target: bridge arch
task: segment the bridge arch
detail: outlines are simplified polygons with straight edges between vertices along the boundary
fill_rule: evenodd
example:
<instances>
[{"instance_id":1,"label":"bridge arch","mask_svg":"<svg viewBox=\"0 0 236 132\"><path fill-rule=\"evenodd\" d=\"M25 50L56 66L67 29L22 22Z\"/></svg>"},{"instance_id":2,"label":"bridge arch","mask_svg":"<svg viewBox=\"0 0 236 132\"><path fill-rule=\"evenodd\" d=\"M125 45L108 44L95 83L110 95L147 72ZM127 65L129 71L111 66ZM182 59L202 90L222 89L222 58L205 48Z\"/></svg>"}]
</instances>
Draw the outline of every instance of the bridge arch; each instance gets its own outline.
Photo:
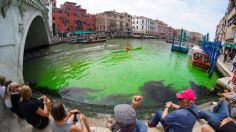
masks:
<instances>
[{"instance_id":1,"label":"bridge arch","mask_svg":"<svg viewBox=\"0 0 236 132\"><path fill-rule=\"evenodd\" d=\"M32 14L25 24L24 23L23 29L19 29L23 31L21 39L19 46L18 53L18 61L17 65L18 69L18 78L20 78L20 80L18 80L24 82L23 73L23 69L24 53L25 49L28 49L44 45L48 45L49 43L49 35L47 25L47 21L46 23L43 14L40 12L34 12L36 13ZM20 26L19 28L21 28Z\"/></svg>"}]
</instances>

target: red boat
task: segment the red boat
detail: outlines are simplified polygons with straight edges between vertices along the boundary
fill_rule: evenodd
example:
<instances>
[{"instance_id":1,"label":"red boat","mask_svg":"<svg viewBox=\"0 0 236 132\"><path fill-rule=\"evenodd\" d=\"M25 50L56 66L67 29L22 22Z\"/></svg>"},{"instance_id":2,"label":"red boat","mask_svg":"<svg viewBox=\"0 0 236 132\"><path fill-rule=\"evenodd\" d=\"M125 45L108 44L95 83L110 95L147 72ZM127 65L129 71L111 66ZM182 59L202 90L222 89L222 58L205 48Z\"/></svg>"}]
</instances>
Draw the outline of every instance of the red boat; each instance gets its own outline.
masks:
<instances>
[{"instance_id":1,"label":"red boat","mask_svg":"<svg viewBox=\"0 0 236 132\"><path fill-rule=\"evenodd\" d=\"M192 66L200 69L206 71L209 69L210 65L209 61L208 60L208 56L199 46L195 46L191 49L190 54L190 62Z\"/></svg>"}]
</instances>

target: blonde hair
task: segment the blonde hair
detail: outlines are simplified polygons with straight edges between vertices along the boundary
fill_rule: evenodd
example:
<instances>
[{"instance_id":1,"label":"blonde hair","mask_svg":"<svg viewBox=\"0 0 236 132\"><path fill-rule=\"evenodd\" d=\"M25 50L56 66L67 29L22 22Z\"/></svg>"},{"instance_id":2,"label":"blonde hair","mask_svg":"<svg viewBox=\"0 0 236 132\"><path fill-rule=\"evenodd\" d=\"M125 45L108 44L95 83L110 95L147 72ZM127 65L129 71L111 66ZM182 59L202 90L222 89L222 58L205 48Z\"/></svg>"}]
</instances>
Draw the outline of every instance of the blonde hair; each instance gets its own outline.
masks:
<instances>
[{"instance_id":1,"label":"blonde hair","mask_svg":"<svg viewBox=\"0 0 236 132\"><path fill-rule=\"evenodd\" d=\"M13 90L14 92L16 88L17 89L19 86L20 85L16 82L14 82L10 83L10 85L8 86L8 90L12 92Z\"/></svg>"},{"instance_id":2,"label":"blonde hair","mask_svg":"<svg viewBox=\"0 0 236 132\"><path fill-rule=\"evenodd\" d=\"M30 87L27 85L23 85L20 90L21 97L21 101L28 100L30 99L32 95L32 91Z\"/></svg>"}]
</instances>

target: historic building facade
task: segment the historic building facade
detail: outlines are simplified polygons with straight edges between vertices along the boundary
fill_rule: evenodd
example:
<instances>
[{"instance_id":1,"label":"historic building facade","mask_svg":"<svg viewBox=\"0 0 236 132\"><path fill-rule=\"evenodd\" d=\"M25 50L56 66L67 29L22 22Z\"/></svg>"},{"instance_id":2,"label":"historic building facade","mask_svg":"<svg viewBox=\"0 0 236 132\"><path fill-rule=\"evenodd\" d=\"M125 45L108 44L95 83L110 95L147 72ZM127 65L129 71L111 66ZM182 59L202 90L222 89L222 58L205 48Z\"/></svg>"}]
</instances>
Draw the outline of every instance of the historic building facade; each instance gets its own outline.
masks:
<instances>
[{"instance_id":1,"label":"historic building facade","mask_svg":"<svg viewBox=\"0 0 236 132\"><path fill-rule=\"evenodd\" d=\"M129 36L132 32L132 25L131 20L132 22L132 16L125 12L126 13L121 13L113 11L105 11L105 12L97 14L96 15L96 31L99 32L104 32L111 33L109 34L113 36L122 37Z\"/></svg>"},{"instance_id":2,"label":"historic building facade","mask_svg":"<svg viewBox=\"0 0 236 132\"><path fill-rule=\"evenodd\" d=\"M227 10L224 17L222 18L216 28L215 40L220 41L222 41L223 44L227 43L228 44L236 43L236 10L235 8L236 4L235 0L229 0L229 1L228 5Z\"/></svg>"},{"instance_id":3,"label":"historic building facade","mask_svg":"<svg viewBox=\"0 0 236 132\"><path fill-rule=\"evenodd\" d=\"M81 8L81 6L76 4L77 3L69 2L65 2L60 8L54 7L53 8L52 16L53 20L53 26L54 28L56 33L64 33L78 31L95 31L95 16L87 13L86 9Z\"/></svg>"},{"instance_id":4,"label":"historic building facade","mask_svg":"<svg viewBox=\"0 0 236 132\"><path fill-rule=\"evenodd\" d=\"M155 21L149 18L147 18L143 16L133 16L132 19L132 25L133 33L134 35L143 36L156 36L156 25Z\"/></svg>"}]
</instances>

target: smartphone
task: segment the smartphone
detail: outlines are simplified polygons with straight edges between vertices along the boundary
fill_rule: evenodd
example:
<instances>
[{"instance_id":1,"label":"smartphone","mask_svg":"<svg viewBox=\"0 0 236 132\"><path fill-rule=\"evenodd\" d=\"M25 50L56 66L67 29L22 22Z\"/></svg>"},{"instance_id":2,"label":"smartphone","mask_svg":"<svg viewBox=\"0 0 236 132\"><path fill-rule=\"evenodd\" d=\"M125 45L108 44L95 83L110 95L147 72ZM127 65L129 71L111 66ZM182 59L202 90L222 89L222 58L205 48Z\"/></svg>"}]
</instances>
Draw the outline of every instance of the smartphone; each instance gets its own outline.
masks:
<instances>
[{"instance_id":1,"label":"smartphone","mask_svg":"<svg viewBox=\"0 0 236 132\"><path fill-rule=\"evenodd\" d=\"M81 114L79 112L75 112L74 115L73 121L75 125L76 122L78 122L77 115L77 114Z\"/></svg>"}]
</instances>

